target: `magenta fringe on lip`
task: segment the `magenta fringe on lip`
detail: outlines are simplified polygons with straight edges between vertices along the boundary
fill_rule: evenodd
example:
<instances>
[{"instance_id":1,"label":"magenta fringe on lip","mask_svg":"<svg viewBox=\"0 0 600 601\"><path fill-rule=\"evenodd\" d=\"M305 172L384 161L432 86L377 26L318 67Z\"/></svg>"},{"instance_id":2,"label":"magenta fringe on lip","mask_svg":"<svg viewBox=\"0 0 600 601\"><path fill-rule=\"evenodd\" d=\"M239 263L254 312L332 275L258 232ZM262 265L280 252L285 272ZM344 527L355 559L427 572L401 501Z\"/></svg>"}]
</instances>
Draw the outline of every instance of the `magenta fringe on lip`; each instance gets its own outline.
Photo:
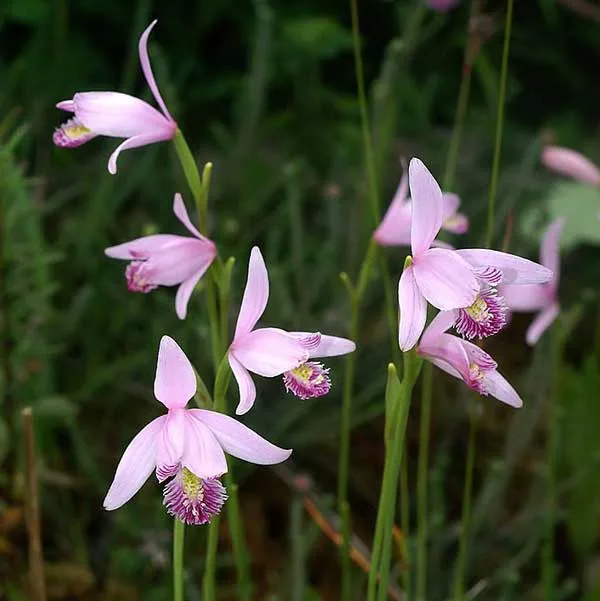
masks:
<instances>
[{"instance_id":1,"label":"magenta fringe on lip","mask_svg":"<svg viewBox=\"0 0 600 601\"><path fill-rule=\"evenodd\" d=\"M182 468L177 474L164 488L164 497L163 502L169 514L179 519L187 525L201 525L210 522L213 516L219 514L227 498L226 490L217 478L203 479L196 476L186 468Z\"/></svg>"},{"instance_id":2,"label":"magenta fringe on lip","mask_svg":"<svg viewBox=\"0 0 600 601\"><path fill-rule=\"evenodd\" d=\"M55 129L53 136L53 143L59 147L72 148L80 146L96 136L96 135L84 126L81 123L77 118L73 118L65 122L60 127Z\"/></svg>"},{"instance_id":3,"label":"magenta fringe on lip","mask_svg":"<svg viewBox=\"0 0 600 601\"><path fill-rule=\"evenodd\" d=\"M304 400L311 398L322 396L328 393L331 387L331 382L328 375L329 369L325 368L321 363L315 362L306 362L297 368L284 373L283 379L286 391L291 392L296 396Z\"/></svg>"},{"instance_id":4,"label":"magenta fringe on lip","mask_svg":"<svg viewBox=\"0 0 600 601\"><path fill-rule=\"evenodd\" d=\"M456 331L462 336L468 339L476 338L484 338L498 333L507 323L507 308L502 296L499 296L494 288L489 288L480 292L475 301L471 306L457 310L457 318L455 324Z\"/></svg>"},{"instance_id":5,"label":"magenta fringe on lip","mask_svg":"<svg viewBox=\"0 0 600 601\"><path fill-rule=\"evenodd\" d=\"M128 290L132 292L138 292L147 293L158 287L148 279L147 268L144 261L134 261L127 265L125 272Z\"/></svg>"}]
</instances>

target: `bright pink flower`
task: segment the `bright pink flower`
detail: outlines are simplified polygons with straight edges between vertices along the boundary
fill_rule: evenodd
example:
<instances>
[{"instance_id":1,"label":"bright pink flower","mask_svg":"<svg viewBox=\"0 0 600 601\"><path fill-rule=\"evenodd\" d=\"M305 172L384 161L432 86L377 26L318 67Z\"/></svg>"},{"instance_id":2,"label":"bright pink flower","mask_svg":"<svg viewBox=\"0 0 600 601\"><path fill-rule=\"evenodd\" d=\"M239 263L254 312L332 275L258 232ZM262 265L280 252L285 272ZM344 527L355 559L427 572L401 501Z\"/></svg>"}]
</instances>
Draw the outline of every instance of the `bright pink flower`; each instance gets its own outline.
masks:
<instances>
[{"instance_id":1,"label":"bright pink flower","mask_svg":"<svg viewBox=\"0 0 600 601\"><path fill-rule=\"evenodd\" d=\"M445 332L452 324L452 314L441 312L432 321L422 336L417 352L438 367L453 376L462 380L471 388L484 396L491 395L503 402L515 407L522 407L522 399L510 384L497 370L497 364L490 355L474 344Z\"/></svg>"},{"instance_id":2,"label":"bright pink flower","mask_svg":"<svg viewBox=\"0 0 600 601\"><path fill-rule=\"evenodd\" d=\"M426 0L426 4L431 8L436 11L441 12L445 12L450 10L457 6L460 0Z\"/></svg>"},{"instance_id":3,"label":"bright pink flower","mask_svg":"<svg viewBox=\"0 0 600 601\"><path fill-rule=\"evenodd\" d=\"M109 158L108 169L111 174L115 174L117 170L117 159L121 151L171 139L175 136L177 125L168 111L159 91L150 64L147 49L148 36L157 21L155 19L143 33L139 42L139 56L144 76L153 95L162 112L136 97L117 92L90 92L76 93L71 100L59 102L56 108L74 113L73 117L54 131L53 140L58 147L76 147L99 135L121 138L127 138L116 149Z\"/></svg>"},{"instance_id":4,"label":"bright pink flower","mask_svg":"<svg viewBox=\"0 0 600 601\"><path fill-rule=\"evenodd\" d=\"M410 246L411 220L412 211L411 202L408 196L408 174L405 169L394 197L384 217L374 233L374 239L380 246ZM442 229L455 234L464 234L468 229L468 218L463 214L457 212L460 202L459 198L456 194L442 193ZM436 245L437 241L433 240L432 245ZM439 242L439 246L445 246Z\"/></svg>"},{"instance_id":5,"label":"bright pink flower","mask_svg":"<svg viewBox=\"0 0 600 601\"><path fill-rule=\"evenodd\" d=\"M332 356L352 352L355 347L354 343L346 339L305 332L287 332L281 329L271 328L253 329L266 308L269 295L269 285L268 274L264 260L258 247L253 247L250 257L247 282L242 301L233 340L228 351L228 360L239 388L240 398L236 413L240 415L245 413L253 406L256 396L256 389L250 372L266 377L273 377L291 372L294 374L284 376L284 383L291 377L304 381L304 385L309 396L318 396L318 390L322 390L322 380L315 381L310 372L311 368L306 368L300 373L294 370L304 367L309 358Z\"/></svg>"},{"instance_id":6,"label":"bright pink flower","mask_svg":"<svg viewBox=\"0 0 600 601\"><path fill-rule=\"evenodd\" d=\"M329 368L325 368L321 362L308 361L298 367L283 374L284 384L287 391L304 400L310 398L320 397L328 393L331 387L331 381L329 377ZM302 341L309 354L309 358L320 358L343 355L353 352L356 348L355 343L347 339L343 338L305 332L290 332L291 335Z\"/></svg>"},{"instance_id":7,"label":"bright pink flower","mask_svg":"<svg viewBox=\"0 0 600 601\"><path fill-rule=\"evenodd\" d=\"M400 279L398 292L400 309L399 334L399 346L404 351L411 349L417 342L425 326L427 301L441 310L449 310L472 305L479 291L480 287L471 267L456 251L443 248L430 248L442 225L443 213L442 193L436 181L420 159L413 158L409 165L409 180L412 202L411 234L410 238L412 253L410 263L404 270Z\"/></svg>"},{"instance_id":8,"label":"bright pink flower","mask_svg":"<svg viewBox=\"0 0 600 601\"><path fill-rule=\"evenodd\" d=\"M564 222L564 218L558 218L548 227L543 240L540 252L540 262L554 273L554 277L549 283L523 286L502 286L499 291L504 297L508 307L512 311L522 312L539 311L538 315L527 330L526 340L529 345L535 345L541 336L557 317L560 310L558 298L558 288L560 271L559 240Z\"/></svg>"},{"instance_id":9,"label":"bright pink flower","mask_svg":"<svg viewBox=\"0 0 600 601\"><path fill-rule=\"evenodd\" d=\"M541 160L544 166L565 176L596 186L600 186L600 168L587 158L578 152L569 148L553 146L546 146L542 152Z\"/></svg>"},{"instance_id":10,"label":"bright pink flower","mask_svg":"<svg viewBox=\"0 0 600 601\"><path fill-rule=\"evenodd\" d=\"M147 293L159 286L179 286L176 297L176 313L181 320L186 317L188 301L196 285L216 257L216 246L212 241L201 235L191 222L180 194L175 194L173 208L174 213L184 226L189 230L193 237L165 234L156 234L143 237L105 249L105 254L112 258L130 260L131 262L126 269L127 284L130 291Z\"/></svg>"},{"instance_id":11,"label":"bright pink flower","mask_svg":"<svg viewBox=\"0 0 600 601\"><path fill-rule=\"evenodd\" d=\"M175 477L165 488L165 503L170 513L189 523L204 523L220 510L226 498L225 491L217 479L228 471L224 452L255 464L268 465L284 462L292 452L273 445L233 418L215 411L196 409L186 409L186 404L195 394L197 385L194 370L185 354L173 339L163 335L159 350L154 388L155 397L166 406L168 413L153 420L138 433L127 447L118 465L114 479L104 501L104 509L111 510L119 508L133 497L154 470L159 482Z\"/></svg>"}]
</instances>

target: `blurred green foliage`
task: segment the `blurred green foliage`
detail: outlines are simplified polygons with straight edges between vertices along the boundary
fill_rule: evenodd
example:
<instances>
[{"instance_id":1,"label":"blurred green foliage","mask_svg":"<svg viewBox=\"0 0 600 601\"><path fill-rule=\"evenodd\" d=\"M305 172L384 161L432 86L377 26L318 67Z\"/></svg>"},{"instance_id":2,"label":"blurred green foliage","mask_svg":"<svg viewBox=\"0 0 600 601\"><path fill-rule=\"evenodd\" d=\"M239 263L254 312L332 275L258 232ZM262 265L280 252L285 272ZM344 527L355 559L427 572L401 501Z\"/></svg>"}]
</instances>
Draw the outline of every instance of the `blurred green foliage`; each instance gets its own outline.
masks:
<instances>
[{"instance_id":1,"label":"blurred green foliage","mask_svg":"<svg viewBox=\"0 0 600 601\"><path fill-rule=\"evenodd\" d=\"M367 208L348 6L340 1L153 3L149 0L109 3L99 0L10 0L0 4L0 154L2 362L0 431L1 511L20 502L18 409L31 404L37 417L47 560L88 566L100 590L135 582L143 599L168 599L168 528L155 483L148 484L131 505L113 514L104 513L100 504L123 447L144 422L158 413L151 389L158 339L166 332L178 339L207 383L211 381L204 297L196 292L186 322L176 320L171 290L160 289L146 296L127 293L121 264L106 259L102 248L153 231L181 231L170 210L174 191L189 195L171 149L164 144L125 153L117 177L106 173L106 160L116 141L102 138L74 150L53 148L50 134L65 116L52 107L78 90L116 89L148 97L137 62L137 37L152 17L160 20L151 37L150 53L161 90L201 163L211 159L215 166L209 229L223 256L235 256L232 320L237 312L250 245L260 244L270 269L271 299L265 321L293 329L315 329L339 335L346 333L347 301L337 274L356 271L372 229ZM564 581L584 590L583 570L591 563L597 539L598 490L595 403L599 389L591 328L581 325L595 320L600 259L592 216L597 193L542 172L537 162L543 139L583 149L597 160L600 88L593 85L600 70L599 25L552 0L517 0L509 76L509 93L495 240L500 245L511 222L510 249L535 257L543 226L553 216L568 214L563 294L566 306L582 306L583 317L568 341L563 383L564 515L567 533L559 555ZM524 396L527 408L515 414L484 399L470 580L485 583L478 599L539 598L539 543L543 530L543 437L549 375L542 351L526 352L522 340L526 319L516 318L511 328L490 347ZM400 156L419 155L441 177L459 88L469 3L446 15L425 11L418 1L372 1L362 5L362 39L383 205L398 184ZM354 422L359 427L353 442L352 496L360 532L370 532L376 504L382 423L367 424L382 414L389 342L376 273L363 310ZM436 376L434 411L434 454L431 472L431 599L446 599L456 543L466 415L463 392L443 376ZM474 68L472 92L456 182L472 226L462 245L482 243L499 73L503 3L489 1L479 23L482 44ZM334 390L327 399L301 402L284 396L281 381L260 381L260 402L246 420L267 436L296 449L295 462L312 473L324 492L333 491L342 361L331 360ZM250 479L243 490L247 498L262 500L260 519L288 500L268 478L263 490ZM187 583L190 599L199 599L203 531L191 533ZM25 554L0 555L0 594L19 599L11 568L24 572ZM265 594L284 598L290 586L271 576L283 567L263 550ZM409 423L409 463L415 455L418 407ZM394 278L400 273L404 250L389 252ZM286 543L275 535L270 554L275 557ZM317 585L305 598L328 598ZM317 581L324 568L312 565L311 582ZM221 558L224 574L231 563L226 550Z\"/></svg>"}]
</instances>

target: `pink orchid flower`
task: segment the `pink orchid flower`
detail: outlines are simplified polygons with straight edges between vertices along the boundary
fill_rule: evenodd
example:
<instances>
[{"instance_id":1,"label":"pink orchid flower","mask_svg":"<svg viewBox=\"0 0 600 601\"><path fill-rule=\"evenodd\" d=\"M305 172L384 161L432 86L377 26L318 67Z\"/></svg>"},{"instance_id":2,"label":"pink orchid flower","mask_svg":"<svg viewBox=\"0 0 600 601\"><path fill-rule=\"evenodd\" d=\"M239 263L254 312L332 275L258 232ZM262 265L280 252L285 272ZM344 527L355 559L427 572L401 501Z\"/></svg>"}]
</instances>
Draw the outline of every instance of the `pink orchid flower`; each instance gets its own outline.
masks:
<instances>
[{"instance_id":1,"label":"pink orchid flower","mask_svg":"<svg viewBox=\"0 0 600 601\"><path fill-rule=\"evenodd\" d=\"M410 241L412 207L408 195L408 174L405 169L393 199L381 222L374 233L374 239L381 246L410 246ZM455 234L464 234L468 229L468 218L463 214L457 212L461 201L457 194L442 193L442 229ZM435 245L438 242L434 240L431 244Z\"/></svg>"},{"instance_id":2,"label":"pink orchid flower","mask_svg":"<svg viewBox=\"0 0 600 601\"><path fill-rule=\"evenodd\" d=\"M471 388L484 396L490 395L507 404L517 408L522 406L522 399L510 384L497 370L497 364L490 355L474 344L451 334L445 333L452 324L452 315L441 311L432 321L422 336L418 349L419 354L444 371L457 378L462 380Z\"/></svg>"},{"instance_id":3,"label":"pink orchid flower","mask_svg":"<svg viewBox=\"0 0 600 601\"><path fill-rule=\"evenodd\" d=\"M442 195L438 184L422 162L412 158L409 168L409 181L413 202L411 232L411 245L413 253L400 279L399 286L400 319L399 328L399 342L401 350L406 351L416 344L425 326L427 301L440 310L451 312L458 332L470 338L476 336L482 337L494 334L506 324L506 309L504 301L497 291L498 284L538 284L552 280L552 272L543 266L515 255L487 249L469 249L453 250L430 247L441 226L442 212Z\"/></svg>"},{"instance_id":4,"label":"pink orchid flower","mask_svg":"<svg viewBox=\"0 0 600 601\"><path fill-rule=\"evenodd\" d=\"M308 362L309 358L324 357L345 354L354 350L355 346L353 342L345 339L308 332L289 332L275 328L264 328L254 329L266 307L269 295L269 283L266 265L258 247L254 247L251 252L248 270L248 278L239 313L233 340L228 351L228 361L239 388L240 398L236 411L238 415L246 413L254 404L256 397L256 388L250 372L266 377L273 377L283 375L286 388L301 398L321 396L329 391L330 383L327 370L319 363Z\"/></svg>"},{"instance_id":5,"label":"pink orchid flower","mask_svg":"<svg viewBox=\"0 0 600 601\"><path fill-rule=\"evenodd\" d=\"M596 186L600 186L600 168L587 158L577 151L568 148L555 146L547 146L542 150L541 160L542 164L547 168L565 176Z\"/></svg>"},{"instance_id":6,"label":"pink orchid flower","mask_svg":"<svg viewBox=\"0 0 600 601\"><path fill-rule=\"evenodd\" d=\"M554 272L554 279L548 283L524 286L502 286L500 290L510 311L522 312L539 311L538 315L531 324L526 333L526 340L529 345L535 345L541 336L558 316L560 309L558 298L558 289L560 269L559 242L561 231L564 224L564 218L557 218L548 228L543 239L540 252L540 262Z\"/></svg>"},{"instance_id":7,"label":"pink orchid flower","mask_svg":"<svg viewBox=\"0 0 600 601\"><path fill-rule=\"evenodd\" d=\"M143 237L105 249L105 253L108 257L131 261L125 272L129 291L147 293L159 286L179 286L175 302L177 315L181 319L185 319L189 300L196 285L216 256L216 246L212 241L201 235L190 220L181 195L177 193L174 197L173 212L194 237L166 234L156 234Z\"/></svg>"},{"instance_id":8,"label":"pink orchid flower","mask_svg":"<svg viewBox=\"0 0 600 601\"><path fill-rule=\"evenodd\" d=\"M117 171L117 158L122 151L172 139L176 133L177 125L168 111L157 86L151 67L147 50L147 42L150 33L157 21L155 19L143 33L139 42L139 54L141 66L147 83L159 107L161 112L139 98L122 93L105 91L76 93L72 99L59 102L56 106L62 110L74 113L74 117L55 130L53 137L54 145L70 148L79 146L99 135L121 138L126 138L111 155L108 162L108 171L114 175Z\"/></svg>"},{"instance_id":9,"label":"pink orchid flower","mask_svg":"<svg viewBox=\"0 0 600 601\"><path fill-rule=\"evenodd\" d=\"M138 433L127 447L118 465L114 479L104 500L104 508L109 511L119 508L135 495L154 470L160 483L173 476L164 489L164 503L168 512L188 524L204 524L219 512L226 499L226 492L218 478L228 471L225 452L235 457L260 465L270 465L285 461L292 452L275 446L233 418L215 411L199 409L186 409L186 403L196 394L197 383L193 367L179 345L168 336L163 336L160 343L154 387L154 395L167 408L168 413L153 420Z\"/></svg>"}]
</instances>

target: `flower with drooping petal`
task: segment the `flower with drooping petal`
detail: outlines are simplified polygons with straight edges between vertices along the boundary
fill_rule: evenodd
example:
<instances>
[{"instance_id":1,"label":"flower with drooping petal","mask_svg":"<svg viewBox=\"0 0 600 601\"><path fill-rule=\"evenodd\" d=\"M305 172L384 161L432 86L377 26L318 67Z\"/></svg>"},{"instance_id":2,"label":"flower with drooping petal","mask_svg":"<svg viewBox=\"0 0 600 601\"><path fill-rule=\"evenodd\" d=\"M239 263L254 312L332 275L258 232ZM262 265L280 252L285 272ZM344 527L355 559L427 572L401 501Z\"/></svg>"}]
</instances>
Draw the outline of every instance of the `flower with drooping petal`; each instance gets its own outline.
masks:
<instances>
[{"instance_id":1,"label":"flower with drooping petal","mask_svg":"<svg viewBox=\"0 0 600 601\"><path fill-rule=\"evenodd\" d=\"M267 305L269 294L268 272L262 255L258 247L253 247L250 256L247 281L232 342L228 350L228 361L239 388L240 399L236 411L238 415L246 413L253 406L256 396L256 388L251 376L250 372L266 377L276 377L299 367L307 361L310 355L310 348L317 345L320 339L320 334L310 334L308 338L294 336L288 332L277 328L255 328Z\"/></svg>"},{"instance_id":2,"label":"flower with drooping petal","mask_svg":"<svg viewBox=\"0 0 600 601\"><path fill-rule=\"evenodd\" d=\"M118 92L105 91L95 92L80 92L75 94L72 99L60 102L56 105L59 109L73 113L74 116L54 131L53 140L56 146L71 148L81 145L99 135L125 139L110 156L108 163L108 171L114 175L117 170L117 158L122 151L172 139L176 133L177 125L168 111L157 86L150 64L147 49L148 36L157 21L155 19L143 33L139 42L139 54L141 66L147 83L161 111L159 111L144 101L136 97Z\"/></svg>"},{"instance_id":3,"label":"flower with drooping petal","mask_svg":"<svg viewBox=\"0 0 600 601\"><path fill-rule=\"evenodd\" d=\"M375 241L381 246L410 246L411 216L412 211L411 202L408 196L408 173L405 169L394 197L380 224L375 231L373 236ZM442 193L442 229L455 234L464 234L468 229L468 218L463 214L457 212L460 204L460 199L456 194ZM442 244L434 240L431 245Z\"/></svg>"},{"instance_id":4,"label":"flower with drooping petal","mask_svg":"<svg viewBox=\"0 0 600 601\"><path fill-rule=\"evenodd\" d=\"M559 245L559 239L564 222L564 218L557 218L548 228L543 239L540 252L540 262L554 272L554 278L550 282L543 284L536 284L524 286L502 286L500 291L504 298L510 311L522 312L539 311L538 315L531 324L526 333L526 340L529 345L535 345L541 336L557 317L560 310L558 298L558 289L560 268Z\"/></svg>"},{"instance_id":5,"label":"flower with drooping petal","mask_svg":"<svg viewBox=\"0 0 600 601\"><path fill-rule=\"evenodd\" d=\"M400 308L399 341L401 350L406 351L415 345L425 326L426 314L426 300L442 311L450 311L460 333L467 337L485 337L497 332L506 324L506 306L497 289L498 284L535 284L549 282L553 273L543 266L512 254L486 249L466 249L454 250L429 247L441 227L442 209L441 190L433 177L421 161L412 158L409 168L409 184L411 188L412 204L411 243L413 254L408 260L399 282L399 300Z\"/></svg>"},{"instance_id":6,"label":"flower with drooping petal","mask_svg":"<svg viewBox=\"0 0 600 601\"><path fill-rule=\"evenodd\" d=\"M327 394L331 387L331 381L329 377L329 368L325 368L321 362L308 361L297 367L283 374L284 385L287 391L304 400L322 396ZM356 347L355 342L344 338L305 332L289 332L292 336L303 342L309 353L309 358L320 358L344 355L355 351Z\"/></svg>"},{"instance_id":7,"label":"flower with drooping petal","mask_svg":"<svg viewBox=\"0 0 600 601\"><path fill-rule=\"evenodd\" d=\"M125 272L129 291L147 293L159 286L179 286L176 296L176 313L180 319L185 319L189 300L196 285L213 261L217 251L214 243L199 232L191 222L180 194L176 193L174 197L173 212L194 237L166 234L156 234L143 237L105 249L105 253L108 257L131 261Z\"/></svg>"},{"instance_id":8,"label":"flower with drooping petal","mask_svg":"<svg viewBox=\"0 0 600 601\"><path fill-rule=\"evenodd\" d=\"M469 263L454 250L443 248L430 248L442 225L443 214L442 193L436 181L426 167L419 159L413 158L409 165L409 184L412 202L411 233L410 239L412 255L409 259L400 279L398 291L400 311L399 330L399 343L401 350L406 351L411 349L417 342L425 326L427 301L439 309L446 310L470 306L476 299L480 286Z\"/></svg>"},{"instance_id":9,"label":"flower with drooping petal","mask_svg":"<svg viewBox=\"0 0 600 601\"><path fill-rule=\"evenodd\" d=\"M600 186L600 168L587 158L580 153L572 149L563 147L553 146L545 146L542 152L541 159L542 164L547 168L560 174L595 186Z\"/></svg>"},{"instance_id":10,"label":"flower with drooping petal","mask_svg":"<svg viewBox=\"0 0 600 601\"><path fill-rule=\"evenodd\" d=\"M432 321L424 333L418 346L418 353L444 371L457 378L462 380L471 388L484 396L490 395L505 403L517 408L522 406L522 399L510 384L497 370L497 364L490 355L474 344L446 332L452 325L452 315L447 312L440 312Z\"/></svg>"},{"instance_id":11,"label":"flower with drooping petal","mask_svg":"<svg viewBox=\"0 0 600 601\"><path fill-rule=\"evenodd\" d=\"M183 351L173 339L164 335L160 343L154 387L154 395L167 408L168 413L153 420L138 433L127 447L118 465L114 479L104 500L104 509L111 510L119 508L134 496L154 470L159 482L174 477L164 488L164 501L168 512L188 524L204 524L219 512L226 498L226 491L218 479L227 471L226 452L235 457L260 465L276 464L286 460L292 452L275 446L233 418L215 411L199 409L186 409L186 404L195 395L197 384L194 369Z\"/></svg>"}]
</instances>

